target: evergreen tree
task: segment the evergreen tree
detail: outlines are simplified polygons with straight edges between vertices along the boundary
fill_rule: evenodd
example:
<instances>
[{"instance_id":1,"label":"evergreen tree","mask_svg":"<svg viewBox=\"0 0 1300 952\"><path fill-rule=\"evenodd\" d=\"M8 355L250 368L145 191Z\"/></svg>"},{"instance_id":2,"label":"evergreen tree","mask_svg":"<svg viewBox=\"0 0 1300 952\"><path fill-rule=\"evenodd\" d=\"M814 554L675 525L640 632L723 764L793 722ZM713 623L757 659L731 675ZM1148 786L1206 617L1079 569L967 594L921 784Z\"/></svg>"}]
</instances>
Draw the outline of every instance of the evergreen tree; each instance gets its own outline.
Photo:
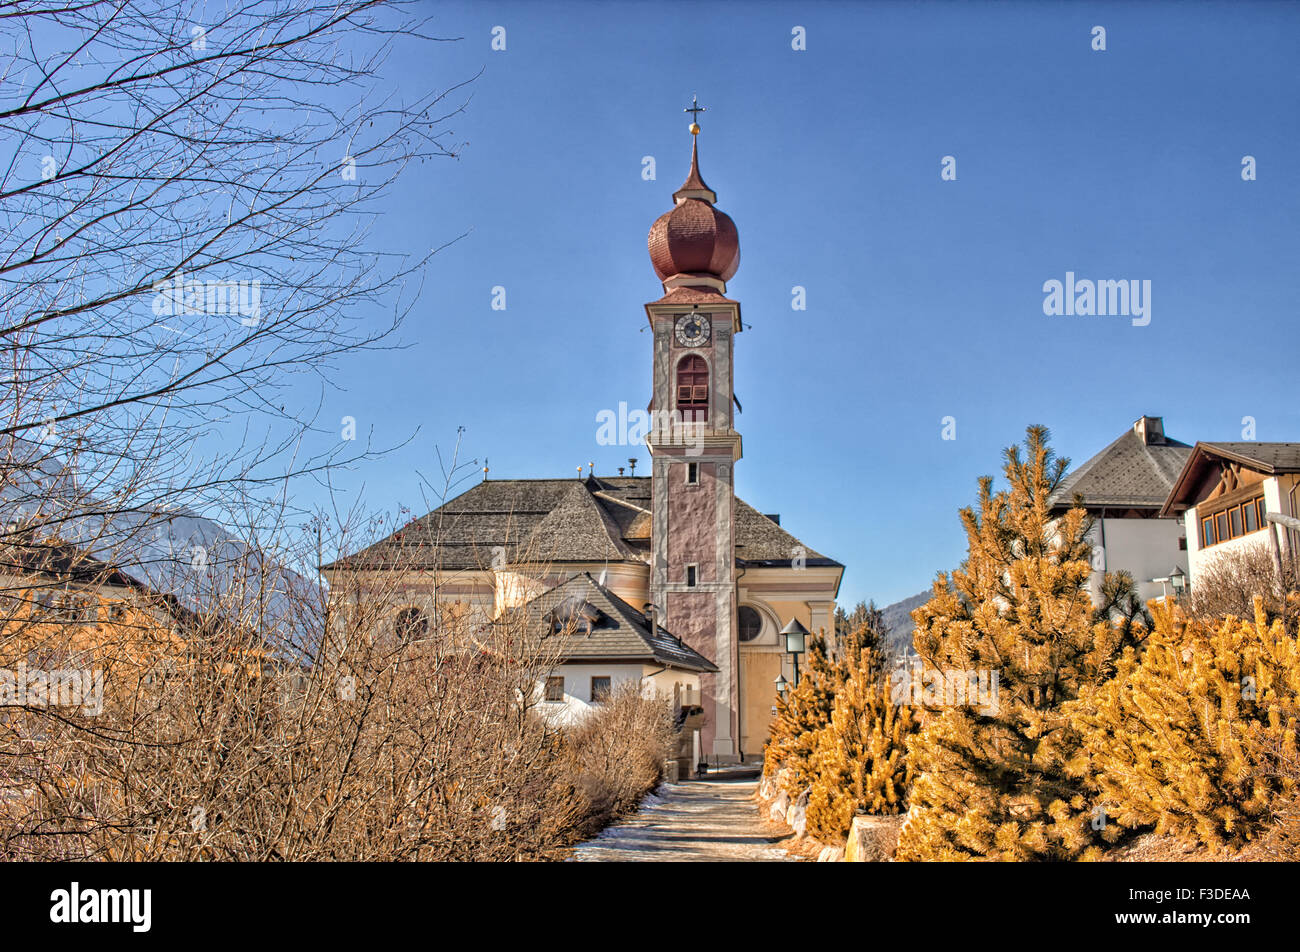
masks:
<instances>
[{"instance_id":1,"label":"evergreen tree","mask_svg":"<svg viewBox=\"0 0 1300 952\"><path fill-rule=\"evenodd\" d=\"M1123 653L1116 678L1069 705L1069 711L1086 733L1085 752L1107 821L1127 830L1150 828L1203 844L1216 851L1241 846L1261 832L1277 804L1296 796L1296 775L1270 768L1278 762L1296 762L1296 724L1300 714L1300 648L1279 619L1269 625L1259 601L1253 623L1230 618L1213 627L1185 617L1177 606L1153 605L1155 627L1140 658L1132 648Z\"/></svg>"},{"instance_id":2,"label":"evergreen tree","mask_svg":"<svg viewBox=\"0 0 1300 952\"><path fill-rule=\"evenodd\" d=\"M846 614L842 608L836 608L836 639L833 654L835 660L844 665L854 664L861 649L866 646L872 647L887 664L889 654L888 635L883 614L873 601L859 602L852 611Z\"/></svg>"},{"instance_id":3,"label":"evergreen tree","mask_svg":"<svg viewBox=\"0 0 1300 952\"><path fill-rule=\"evenodd\" d=\"M1013 446L1005 452L1006 489L993 493L991 476L979 480L978 508L963 508L960 516L968 538L968 556L959 569L936 580L930 602L913 612L915 648L928 676L950 685L972 672L998 678L995 704L955 703L927 713L925 727L909 744L908 757L916 777L897 853L898 860L1001 859L1074 859L1089 850L1088 798L1080 780L1066 769L1083 742L1063 712L1063 705L1104 675L1116 649L1119 634L1093 610L1087 587L1091 572L1087 514L1079 507L1053 518L1049 500L1060 484L1069 463L1050 451L1046 427L1029 426L1023 450Z\"/></svg>"},{"instance_id":4,"label":"evergreen tree","mask_svg":"<svg viewBox=\"0 0 1300 952\"><path fill-rule=\"evenodd\" d=\"M831 659L825 637L820 633L808 636L807 647L798 685L793 687L777 701L777 715L772 724L764 754L764 774L775 777L783 768L789 770L783 788L792 796L796 796L809 786L812 775L811 759L818 733L829 722L835 696L844 678L844 669Z\"/></svg>"},{"instance_id":5,"label":"evergreen tree","mask_svg":"<svg viewBox=\"0 0 1300 952\"><path fill-rule=\"evenodd\" d=\"M892 704L880 654L870 646L862 647L845 683L835 697L829 723L818 732L811 762L813 777L807 816L809 834L828 843L846 836L853 816L859 809L874 815L896 814L903 809L910 775L907 770L906 741L919 725L912 706Z\"/></svg>"}]
</instances>

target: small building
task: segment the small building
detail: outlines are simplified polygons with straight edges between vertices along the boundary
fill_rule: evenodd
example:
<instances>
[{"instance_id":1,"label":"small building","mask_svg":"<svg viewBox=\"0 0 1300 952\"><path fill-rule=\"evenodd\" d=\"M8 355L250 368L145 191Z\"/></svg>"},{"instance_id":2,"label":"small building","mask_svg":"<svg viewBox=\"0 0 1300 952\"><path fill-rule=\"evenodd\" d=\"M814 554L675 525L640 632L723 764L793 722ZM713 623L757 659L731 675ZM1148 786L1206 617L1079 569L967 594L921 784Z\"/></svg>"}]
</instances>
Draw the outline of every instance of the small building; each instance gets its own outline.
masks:
<instances>
[{"instance_id":1,"label":"small building","mask_svg":"<svg viewBox=\"0 0 1300 952\"><path fill-rule=\"evenodd\" d=\"M656 697L671 702L678 742L670 760L670 780L685 776L702 760L701 728L705 724L700 675L716 674L718 667L659 624L653 612L647 614L635 608L584 571L546 591L518 609L528 615L528 627L544 642L554 639L554 665L537 686L540 713L556 724L575 724L622 690L632 690L647 698Z\"/></svg>"},{"instance_id":2,"label":"small building","mask_svg":"<svg viewBox=\"0 0 1300 952\"><path fill-rule=\"evenodd\" d=\"M1090 590L1096 600L1106 572L1127 571L1135 581L1137 594L1143 602L1168 594L1164 584L1156 580L1169 578L1176 567L1188 572L1188 559L1181 522L1164 512L1165 502L1193 447L1166 436L1161 416L1142 416L1112 443L1068 474L1052 498L1053 512L1061 516L1073 506L1077 495L1094 522L1089 539L1093 548L1093 569Z\"/></svg>"},{"instance_id":3,"label":"small building","mask_svg":"<svg viewBox=\"0 0 1300 952\"><path fill-rule=\"evenodd\" d=\"M539 688L544 713L562 723L572 723L628 685L636 685L640 694L672 700L676 709L700 706L700 674L717 672L717 666L658 624L652 612L648 617L584 572L546 591L522 607L530 617L530 627L543 637L557 638L555 665Z\"/></svg>"},{"instance_id":4,"label":"small building","mask_svg":"<svg viewBox=\"0 0 1300 952\"><path fill-rule=\"evenodd\" d=\"M1296 553L1300 539L1294 531L1271 528L1264 515L1273 512L1295 517L1300 511L1300 443L1242 441L1238 442L1195 443L1162 508L1163 516L1182 516L1186 529L1189 581L1194 588L1199 573L1225 554L1240 553L1253 546L1269 546L1268 531L1277 531L1281 553Z\"/></svg>"}]
</instances>

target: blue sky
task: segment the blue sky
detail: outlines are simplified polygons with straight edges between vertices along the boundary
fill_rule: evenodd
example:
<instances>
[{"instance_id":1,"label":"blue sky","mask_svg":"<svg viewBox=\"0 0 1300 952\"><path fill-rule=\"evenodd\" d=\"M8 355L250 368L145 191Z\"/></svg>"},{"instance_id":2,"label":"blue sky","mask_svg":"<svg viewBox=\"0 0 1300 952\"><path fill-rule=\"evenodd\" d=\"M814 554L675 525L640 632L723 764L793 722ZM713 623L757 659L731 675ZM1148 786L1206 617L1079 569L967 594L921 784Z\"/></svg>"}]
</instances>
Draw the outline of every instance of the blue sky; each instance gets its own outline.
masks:
<instances>
[{"instance_id":1,"label":"blue sky","mask_svg":"<svg viewBox=\"0 0 1300 952\"><path fill-rule=\"evenodd\" d=\"M590 459L604 475L645 449L596 445L598 411L648 402L651 349L642 305L662 293L646 255L645 234L687 172L690 143L683 107L699 94L701 171L740 230L742 265L729 287L750 326L735 342L745 457L736 468L737 493L820 551L848 565L840 600L890 602L917 592L965 555L957 509L973 500L977 476L999 470L1001 451L1034 422L1051 426L1057 450L1080 464L1144 413L1164 416L1167 433L1182 440L1242 438L1242 417L1254 416L1259 440L1300 440L1300 405L1293 399L1300 186L1294 167L1300 152L1300 7L1284 4L789 4L476 2L431 4L437 32L463 40L400 51L385 75L399 89L458 82L483 69L467 111L451 124L466 145L460 158L409 168L384 207L375 241L392 250L429 248L470 233L435 257L400 350L349 357L325 400L325 421L351 416L382 445L419 433L404 449L335 479L374 506L422 508L418 471L436 472L434 445L449 449L463 425L465 454L490 460L493 477L572 477ZM1140 328L1124 317L1045 316L1043 284L1070 271L1080 278L1150 280L1151 323ZM1242 156L1255 156L1258 180L1242 181ZM956 157L957 180L940 180L943 156ZM491 51L492 27L506 27L506 51ZM806 287L807 310L791 309L793 286ZM1106 27L1106 51L1091 49L1094 25ZM492 287L506 288L506 310L491 310ZM657 180L642 180L642 157L656 158ZM807 50L791 49L793 27L805 27ZM956 440L942 440L943 417L956 418Z\"/></svg>"}]
</instances>

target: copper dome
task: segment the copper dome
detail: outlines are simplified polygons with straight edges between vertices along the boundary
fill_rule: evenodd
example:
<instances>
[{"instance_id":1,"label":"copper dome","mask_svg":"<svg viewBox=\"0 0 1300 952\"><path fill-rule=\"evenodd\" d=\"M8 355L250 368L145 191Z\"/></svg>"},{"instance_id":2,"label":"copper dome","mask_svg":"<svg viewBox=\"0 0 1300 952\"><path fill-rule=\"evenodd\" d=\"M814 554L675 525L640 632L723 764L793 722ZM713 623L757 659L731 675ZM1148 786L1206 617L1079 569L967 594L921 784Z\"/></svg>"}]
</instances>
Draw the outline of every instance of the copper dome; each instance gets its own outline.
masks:
<instances>
[{"instance_id":1,"label":"copper dome","mask_svg":"<svg viewBox=\"0 0 1300 952\"><path fill-rule=\"evenodd\" d=\"M711 205L716 197L699 176L697 148L693 148L691 171L685 183L674 195L676 206L655 221L648 235L648 248L652 264L662 282L675 275L701 274L713 276L725 282L735 274L739 265L739 247L738 232L732 218Z\"/></svg>"}]
</instances>

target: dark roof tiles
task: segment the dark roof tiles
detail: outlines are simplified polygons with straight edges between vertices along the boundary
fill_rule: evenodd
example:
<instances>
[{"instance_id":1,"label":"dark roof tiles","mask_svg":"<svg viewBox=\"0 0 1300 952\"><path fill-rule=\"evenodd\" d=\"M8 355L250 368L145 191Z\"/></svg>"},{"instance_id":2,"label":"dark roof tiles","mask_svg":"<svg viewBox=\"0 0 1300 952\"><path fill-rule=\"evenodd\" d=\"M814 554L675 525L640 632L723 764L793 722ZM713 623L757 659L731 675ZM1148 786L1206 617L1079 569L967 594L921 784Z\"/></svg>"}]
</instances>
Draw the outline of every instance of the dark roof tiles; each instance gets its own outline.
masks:
<instances>
[{"instance_id":1,"label":"dark roof tiles","mask_svg":"<svg viewBox=\"0 0 1300 952\"><path fill-rule=\"evenodd\" d=\"M1162 506L1191 451L1187 444L1171 439L1149 443L1134 429L1130 428L1111 444L1068 474L1051 500L1056 508L1068 508L1076 494L1081 495L1086 508L1158 508Z\"/></svg>"},{"instance_id":2,"label":"dark roof tiles","mask_svg":"<svg viewBox=\"0 0 1300 952\"><path fill-rule=\"evenodd\" d=\"M639 477L590 477L586 479L486 480L374 544L322 568L389 568L401 565L412 568L455 570L485 569L501 562L647 562L645 544L650 534L651 478ZM737 563L747 565L790 563L802 553L807 565L840 565L813 550L763 514L736 497L735 538Z\"/></svg>"},{"instance_id":3,"label":"dark roof tiles","mask_svg":"<svg viewBox=\"0 0 1300 952\"><path fill-rule=\"evenodd\" d=\"M528 613L530 626L542 636L548 637L552 635L553 614L558 613L568 616L576 607L589 619L596 609L596 618L590 629L571 627L555 636L563 638L559 652L560 663L579 663L585 660L624 661L631 663L653 663L689 671L714 672L718 670L714 664L660 626L652 632L650 622L645 615L584 572L574 576L538 596L518 609Z\"/></svg>"}]
</instances>

